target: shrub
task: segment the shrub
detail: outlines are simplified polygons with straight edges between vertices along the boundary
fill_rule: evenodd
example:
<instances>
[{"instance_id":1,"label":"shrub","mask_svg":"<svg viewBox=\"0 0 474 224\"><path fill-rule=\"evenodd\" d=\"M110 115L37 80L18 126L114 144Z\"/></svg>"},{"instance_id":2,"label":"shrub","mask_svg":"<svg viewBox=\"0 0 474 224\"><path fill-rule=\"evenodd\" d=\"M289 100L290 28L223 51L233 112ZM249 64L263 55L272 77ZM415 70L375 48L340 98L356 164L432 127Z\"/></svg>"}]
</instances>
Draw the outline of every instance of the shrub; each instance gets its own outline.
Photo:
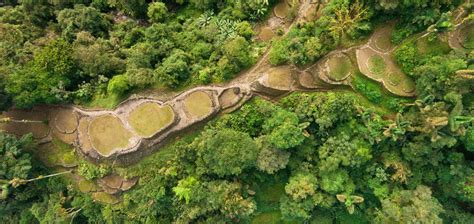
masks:
<instances>
[{"instance_id":1,"label":"shrub","mask_svg":"<svg viewBox=\"0 0 474 224\"><path fill-rule=\"evenodd\" d=\"M129 88L128 81L128 77L125 75L116 75L118 76L114 76L109 82L107 88L107 92L110 94L115 94L120 95L126 92Z\"/></svg>"},{"instance_id":2,"label":"shrub","mask_svg":"<svg viewBox=\"0 0 474 224\"><path fill-rule=\"evenodd\" d=\"M355 79L353 83L356 90L366 97L368 100L374 103L381 103L383 98L382 94L379 89L379 87L372 83L368 82L364 82L364 81L359 79Z\"/></svg>"},{"instance_id":3,"label":"shrub","mask_svg":"<svg viewBox=\"0 0 474 224\"><path fill-rule=\"evenodd\" d=\"M151 3L148 7L148 10L147 15L151 22L162 22L165 18L168 11L167 7L166 7L165 3L161 2L153 2L155 3Z\"/></svg>"}]
</instances>

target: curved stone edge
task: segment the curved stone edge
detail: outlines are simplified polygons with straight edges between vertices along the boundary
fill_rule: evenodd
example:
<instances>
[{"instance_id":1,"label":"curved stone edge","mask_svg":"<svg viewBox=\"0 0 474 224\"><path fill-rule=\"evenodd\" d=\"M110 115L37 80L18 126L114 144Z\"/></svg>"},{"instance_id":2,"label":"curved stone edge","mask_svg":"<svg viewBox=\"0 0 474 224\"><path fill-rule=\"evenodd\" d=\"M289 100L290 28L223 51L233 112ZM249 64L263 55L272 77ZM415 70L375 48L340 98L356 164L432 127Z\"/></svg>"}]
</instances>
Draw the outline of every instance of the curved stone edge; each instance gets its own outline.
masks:
<instances>
[{"instance_id":1,"label":"curved stone edge","mask_svg":"<svg viewBox=\"0 0 474 224\"><path fill-rule=\"evenodd\" d=\"M155 103L159 105L160 107L169 106L170 106L171 109L173 113L173 119L169 124L164 127L163 127L157 131L153 134L149 136L143 136L139 135L131 125L128 120L128 118L133 110L133 109L128 112L128 114L126 114L126 121L130 127L133 129L129 131L131 131L141 138L144 139L154 138L170 129L170 128L181 120L181 117L179 117L175 107L167 102L162 104L153 100L149 100L151 101L144 101L137 105L137 107L142 105L142 104L149 103ZM136 107L134 108L135 110L136 108Z\"/></svg>"},{"instance_id":2,"label":"curved stone edge","mask_svg":"<svg viewBox=\"0 0 474 224\"><path fill-rule=\"evenodd\" d=\"M114 111L90 110L80 110L80 119L93 119L94 117L112 113L122 120L127 129L132 132L137 139L137 143L130 147L120 150L116 150L111 154L104 156L92 147L92 150L83 149L79 135L87 135L82 137L90 138L86 133L81 133L78 130L78 137L75 144L78 152L93 162L99 163L104 162L109 162L121 165L128 165L139 161L143 156L148 155L154 151L158 150L167 142L177 136L182 132L206 122L211 119L222 110L219 101L219 97L225 90L233 88L240 88L242 96L240 100L234 105L228 108L236 109L242 105L246 101L252 97L245 97L251 95L246 85L240 86L218 87L198 87L179 94L172 99L164 103L148 97L137 97L127 100L119 105ZM140 137L126 125L127 121L122 119L138 105L142 103L151 101L158 102L162 105L170 105L175 113L175 118L172 124L150 137L146 138ZM183 107L183 102L186 97L196 91L203 91L211 97L212 107L211 112L202 118L195 119L186 117L184 110L177 110ZM135 101L141 101L139 104ZM130 108L121 108L125 106Z\"/></svg>"},{"instance_id":3,"label":"curved stone edge","mask_svg":"<svg viewBox=\"0 0 474 224\"><path fill-rule=\"evenodd\" d=\"M371 73L370 72L368 68L367 61L360 61L359 58L361 58L360 53L363 49L364 50L368 49L374 52L374 54L379 55L385 59L386 60L387 60L387 56L384 54L381 55L376 51L369 47L363 47L356 50L357 60L357 65L360 72L365 76L375 81L380 83L384 89L397 96L406 97L412 97L416 96L415 90L411 92L408 92L408 93L404 91L396 92L392 89L391 85L382 78L376 78L371 75L367 75ZM391 61L385 61L388 63L394 63L396 62ZM352 84L350 84L353 89L355 87L352 87Z\"/></svg>"}]
</instances>

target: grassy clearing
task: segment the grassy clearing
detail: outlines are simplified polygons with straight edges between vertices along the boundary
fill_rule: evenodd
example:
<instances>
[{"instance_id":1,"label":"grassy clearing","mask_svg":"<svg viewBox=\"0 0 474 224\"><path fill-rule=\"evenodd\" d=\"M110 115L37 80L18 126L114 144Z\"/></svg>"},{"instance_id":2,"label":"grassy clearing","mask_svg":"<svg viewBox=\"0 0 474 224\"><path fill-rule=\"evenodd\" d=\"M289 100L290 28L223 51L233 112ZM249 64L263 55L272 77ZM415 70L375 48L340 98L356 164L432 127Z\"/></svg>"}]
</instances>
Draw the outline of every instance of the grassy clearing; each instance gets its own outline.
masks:
<instances>
[{"instance_id":1,"label":"grassy clearing","mask_svg":"<svg viewBox=\"0 0 474 224\"><path fill-rule=\"evenodd\" d=\"M461 44L466 48L470 49L474 49L474 23L464 27L461 31Z\"/></svg>"},{"instance_id":2,"label":"grassy clearing","mask_svg":"<svg viewBox=\"0 0 474 224\"><path fill-rule=\"evenodd\" d=\"M353 66L350 60L347 56L334 56L330 58L329 58L327 62L329 67L329 75L328 73L329 78L338 81L344 80L352 72L353 68Z\"/></svg>"},{"instance_id":3,"label":"grassy clearing","mask_svg":"<svg viewBox=\"0 0 474 224\"><path fill-rule=\"evenodd\" d=\"M284 187L287 181L286 175L277 174L271 179L264 181L260 181L255 183L253 187L256 193L255 198L257 205L257 215L253 218L251 223L287 223L281 220L280 205L280 199L285 193Z\"/></svg>"},{"instance_id":4,"label":"grassy clearing","mask_svg":"<svg viewBox=\"0 0 474 224\"><path fill-rule=\"evenodd\" d=\"M173 122L175 115L170 105L161 106L156 103L150 103L144 103L139 106L132 111L128 116L128 120L130 124L138 134L145 137L149 137L153 135L162 129L168 126Z\"/></svg>"},{"instance_id":5,"label":"grassy clearing","mask_svg":"<svg viewBox=\"0 0 474 224\"><path fill-rule=\"evenodd\" d=\"M201 118L207 115L212 112L212 101L209 95L206 93L202 91L195 91L187 96L184 100L184 102L185 110L192 116L197 118Z\"/></svg>"},{"instance_id":6,"label":"grassy clearing","mask_svg":"<svg viewBox=\"0 0 474 224\"><path fill-rule=\"evenodd\" d=\"M129 95L127 94L120 96L113 94L108 94L106 95L100 95L94 96L94 98L89 102L84 104L85 106L93 108L100 108L111 109L115 108L118 104L127 99Z\"/></svg>"},{"instance_id":7,"label":"grassy clearing","mask_svg":"<svg viewBox=\"0 0 474 224\"><path fill-rule=\"evenodd\" d=\"M92 198L95 199L93 200L104 204L115 204L119 202L120 200L116 197L112 195L108 194L104 192L96 192L92 194Z\"/></svg>"},{"instance_id":8,"label":"grassy clearing","mask_svg":"<svg viewBox=\"0 0 474 224\"><path fill-rule=\"evenodd\" d=\"M112 153L114 149L119 148L125 148L129 143L129 139L133 136L129 131L125 129L120 119L114 116L110 115L103 115L91 121L88 134L90 136L91 142L95 149L103 155L108 155Z\"/></svg>"},{"instance_id":9,"label":"grassy clearing","mask_svg":"<svg viewBox=\"0 0 474 224\"><path fill-rule=\"evenodd\" d=\"M391 32L389 32L387 33L380 34L374 39L375 45L375 46L381 50L387 51L391 49L392 47L391 38Z\"/></svg>"},{"instance_id":10,"label":"grassy clearing","mask_svg":"<svg viewBox=\"0 0 474 224\"><path fill-rule=\"evenodd\" d=\"M377 77L375 78L380 78L384 77L385 74L387 69L385 61L383 57L379 55L373 55L369 58L368 63L368 69Z\"/></svg>"},{"instance_id":11,"label":"grassy clearing","mask_svg":"<svg viewBox=\"0 0 474 224\"><path fill-rule=\"evenodd\" d=\"M269 212L265 212L258 215L253 218L251 222L253 224L263 224L261 223L270 224L275 224L282 223L281 219L281 215L279 211L273 211Z\"/></svg>"},{"instance_id":12,"label":"grassy clearing","mask_svg":"<svg viewBox=\"0 0 474 224\"><path fill-rule=\"evenodd\" d=\"M43 111L35 110L30 111L22 110L11 110L4 113L0 115L3 118L8 117L14 120L23 120L23 119L31 121L38 121L33 123L27 122L28 123L20 122L14 122L0 123L0 129L17 136L22 136L29 133L32 133L33 137L37 139L43 138L48 136L50 129L47 123L48 119L48 113Z\"/></svg>"},{"instance_id":13,"label":"grassy clearing","mask_svg":"<svg viewBox=\"0 0 474 224\"><path fill-rule=\"evenodd\" d=\"M415 43L417 49L419 53L423 54L434 55L440 55L449 53L450 50L451 52L451 49L448 43L444 41L443 41L438 37L433 38L429 36L427 36L417 40Z\"/></svg>"},{"instance_id":14,"label":"grassy clearing","mask_svg":"<svg viewBox=\"0 0 474 224\"><path fill-rule=\"evenodd\" d=\"M384 90L379 82L373 80L363 75L358 73L354 77L352 84L357 92L366 98L369 102L374 104L385 109L385 110L395 112L399 109L400 103L413 101L410 99L396 96L387 91Z\"/></svg>"},{"instance_id":15,"label":"grassy clearing","mask_svg":"<svg viewBox=\"0 0 474 224\"><path fill-rule=\"evenodd\" d=\"M390 84L395 86L399 85L403 78L399 73L393 72L391 72L387 74L387 79Z\"/></svg>"},{"instance_id":16,"label":"grassy clearing","mask_svg":"<svg viewBox=\"0 0 474 224\"><path fill-rule=\"evenodd\" d=\"M219 98L219 102L221 106L221 107L226 108L226 107L234 105L239 100L239 96L235 91L234 93L234 89L226 89Z\"/></svg>"}]
</instances>

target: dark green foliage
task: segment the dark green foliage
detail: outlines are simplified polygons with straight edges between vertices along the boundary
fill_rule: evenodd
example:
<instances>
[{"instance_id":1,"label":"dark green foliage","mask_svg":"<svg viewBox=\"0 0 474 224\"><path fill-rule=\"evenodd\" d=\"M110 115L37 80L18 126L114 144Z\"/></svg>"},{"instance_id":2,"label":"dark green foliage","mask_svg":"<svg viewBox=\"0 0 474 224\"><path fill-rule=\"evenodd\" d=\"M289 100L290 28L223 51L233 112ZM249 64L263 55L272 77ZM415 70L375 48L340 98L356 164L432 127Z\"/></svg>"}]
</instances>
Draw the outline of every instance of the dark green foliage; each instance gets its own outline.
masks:
<instances>
[{"instance_id":1,"label":"dark green foliage","mask_svg":"<svg viewBox=\"0 0 474 224\"><path fill-rule=\"evenodd\" d=\"M111 24L105 15L101 14L96 8L92 7L87 7L83 5L75 5L74 9L64 9L58 13L57 19L59 25L63 31L63 35L70 35L75 33L78 31L88 31L93 35L97 37L106 37Z\"/></svg>"},{"instance_id":2,"label":"dark green foliage","mask_svg":"<svg viewBox=\"0 0 474 224\"><path fill-rule=\"evenodd\" d=\"M219 176L234 175L238 175L247 169L255 166L255 164L258 152L258 148L248 134L232 130L233 129L219 129L217 130L208 130L205 132L193 143L196 148L198 169L203 173L215 174Z\"/></svg>"},{"instance_id":3,"label":"dark green foliage","mask_svg":"<svg viewBox=\"0 0 474 224\"><path fill-rule=\"evenodd\" d=\"M6 134L2 131L0 134L0 151L1 157L0 176L0 180L11 180L14 178L27 178L29 175L32 168L31 161L31 157L27 150L32 148L32 135L26 135L20 139L16 139L14 136Z\"/></svg>"},{"instance_id":4,"label":"dark green foliage","mask_svg":"<svg viewBox=\"0 0 474 224\"><path fill-rule=\"evenodd\" d=\"M429 61L425 64L418 67L414 70L416 80L417 94L419 94L420 98L423 98L429 95L434 96L439 99L446 95L447 93L456 89L457 82L456 78L455 71L466 68L466 62L462 59L455 56L435 56Z\"/></svg>"},{"instance_id":5,"label":"dark green foliage","mask_svg":"<svg viewBox=\"0 0 474 224\"><path fill-rule=\"evenodd\" d=\"M179 136L137 164L126 167L93 164L81 161L73 174L94 181L112 172L128 177L139 176L138 184L130 190L120 194L121 202L115 205L103 205L94 201L90 195L76 192L69 176L32 182L13 189L7 181L15 177L30 178L54 172L41 166L29 153L31 136L18 140L1 132L0 161L1 195L7 195L7 200L0 200L0 222L5 223L104 223L269 223L273 222L290 223L409 223L472 223L472 204L474 200L472 152L473 148L472 99L472 82L456 74L458 70L472 67L471 55L452 51L434 34L421 38L406 38L429 27L442 37L450 26L448 12L462 1L394 0L354 1L335 0L328 2L317 20L295 23L287 35L275 38L269 51L269 59L272 64L293 64L301 66L317 60L336 47L345 48L359 43L360 38L367 36L375 23L393 19L398 22L391 39L395 43L402 43L393 55L403 71L417 82L417 99L399 98L389 94L376 82L354 74L352 86L356 90L318 93L294 93L279 99L277 103L255 98L233 113L220 116L203 128L196 127L192 133ZM128 93L150 87L186 88L190 85L226 81L253 64L268 43L257 43L253 27L260 27L252 21L268 16L277 1L252 0L232 1L198 0L150 1L95 0L91 1L21 1L20 6L7 1L10 6L0 8L0 93L6 93L1 103L7 104L10 96L17 107L28 107L39 103L86 102L90 100L119 101Z\"/></svg>"},{"instance_id":6,"label":"dark green foliage","mask_svg":"<svg viewBox=\"0 0 474 224\"><path fill-rule=\"evenodd\" d=\"M148 5L145 0L107 0L109 6L114 7L120 10L126 14L137 18L143 18L146 16L147 8Z\"/></svg>"},{"instance_id":7,"label":"dark green foliage","mask_svg":"<svg viewBox=\"0 0 474 224\"><path fill-rule=\"evenodd\" d=\"M189 62L189 55L184 52L180 50L175 50L170 56L163 60L163 62L155 71L155 75L160 82L165 85L171 87L177 87L181 83L187 80L190 74L188 62Z\"/></svg>"},{"instance_id":8,"label":"dark green foliage","mask_svg":"<svg viewBox=\"0 0 474 224\"><path fill-rule=\"evenodd\" d=\"M380 90L380 86L372 82L364 82L364 79L354 79L353 84L356 90L358 91L366 97L370 101L374 103L378 104L382 102L382 94Z\"/></svg>"},{"instance_id":9,"label":"dark green foliage","mask_svg":"<svg viewBox=\"0 0 474 224\"><path fill-rule=\"evenodd\" d=\"M464 138L464 142L467 150L470 151L474 151L474 128L472 125L467 131Z\"/></svg>"}]
</instances>

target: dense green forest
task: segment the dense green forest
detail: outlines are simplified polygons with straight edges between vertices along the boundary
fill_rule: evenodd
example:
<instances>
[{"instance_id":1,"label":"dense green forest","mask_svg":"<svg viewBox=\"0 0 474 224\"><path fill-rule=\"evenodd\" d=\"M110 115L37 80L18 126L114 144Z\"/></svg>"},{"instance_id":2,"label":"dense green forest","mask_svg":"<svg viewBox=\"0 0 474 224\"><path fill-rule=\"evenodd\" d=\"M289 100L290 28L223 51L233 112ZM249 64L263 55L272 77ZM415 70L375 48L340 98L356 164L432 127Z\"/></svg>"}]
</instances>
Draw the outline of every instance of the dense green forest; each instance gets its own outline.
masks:
<instances>
[{"instance_id":1,"label":"dense green forest","mask_svg":"<svg viewBox=\"0 0 474 224\"><path fill-rule=\"evenodd\" d=\"M0 3L0 107L5 111L12 107L26 109L39 105L73 104L89 107L112 108L132 94L144 91L180 91L196 86L220 84L230 81L256 64L259 58L267 54L270 65L290 65L303 68L314 63L333 50L353 47L367 40L376 27L396 21L390 42L398 46L392 53L397 65L416 85L416 97L398 97L385 91L379 84L360 74L356 74L351 88L320 92L295 92L273 101L256 96L236 111L216 117L206 124L174 139L151 155L130 166L91 163L73 151L72 147L54 139L60 159L71 158L78 163L76 170L47 166L32 135L16 136L0 131L0 222L5 223L474 223L474 50L472 32L466 38L466 50L453 49L437 37L454 30L457 24L456 9L466 13L463 23L474 23L473 2L458 0L340 0L318 1L322 8L315 19L292 24L287 33L282 30L270 41L259 41L256 29L269 18L278 0L169 0L157 1L135 0L7 0ZM91 182L114 172L126 177L139 177L138 184L122 194L119 203L99 203L89 193L78 190L70 171ZM302 1L289 0L291 21ZM427 46L419 47L418 38L426 32Z\"/></svg>"}]
</instances>

